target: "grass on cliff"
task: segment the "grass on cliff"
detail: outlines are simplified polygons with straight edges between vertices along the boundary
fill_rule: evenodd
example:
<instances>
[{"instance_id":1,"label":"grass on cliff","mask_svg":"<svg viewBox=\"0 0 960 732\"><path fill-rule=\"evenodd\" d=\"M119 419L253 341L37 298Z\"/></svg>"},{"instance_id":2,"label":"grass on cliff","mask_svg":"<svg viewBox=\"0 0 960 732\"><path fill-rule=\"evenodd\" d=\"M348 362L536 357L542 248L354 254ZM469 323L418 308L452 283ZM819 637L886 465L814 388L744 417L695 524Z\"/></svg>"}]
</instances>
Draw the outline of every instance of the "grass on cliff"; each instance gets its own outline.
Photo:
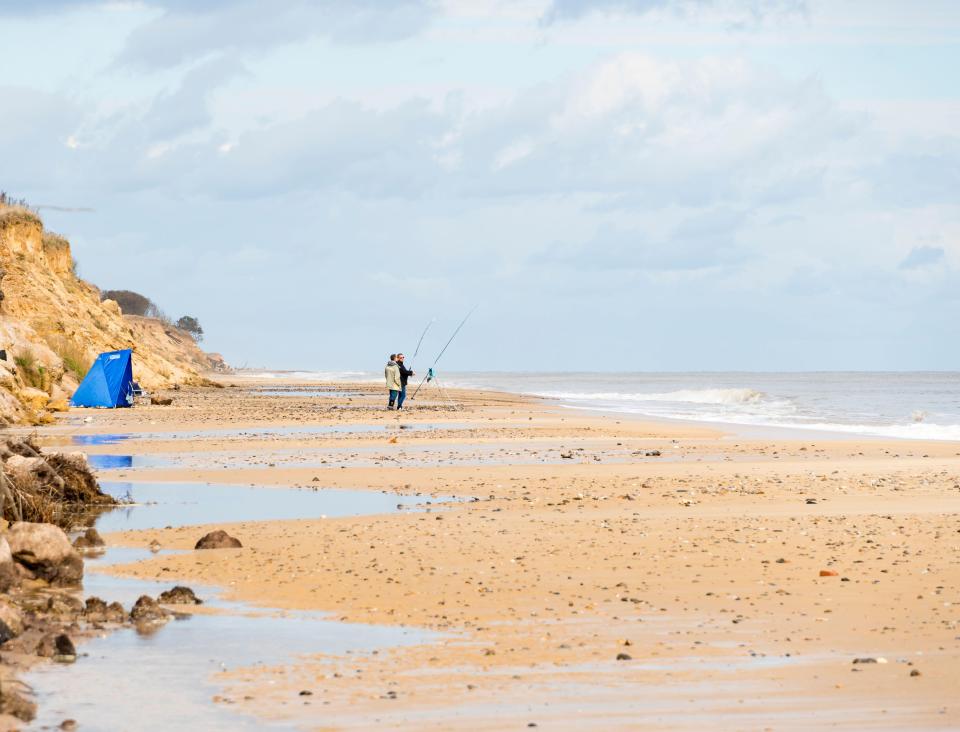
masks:
<instances>
[{"instance_id":1,"label":"grass on cliff","mask_svg":"<svg viewBox=\"0 0 960 732\"><path fill-rule=\"evenodd\" d=\"M90 367L92 362L85 349L75 341L65 336L60 335L47 338L48 346L62 359L65 372L72 373L78 381L82 381Z\"/></svg>"},{"instance_id":2,"label":"grass on cliff","mask_svg":"<svg viewBox=\"0 0 960 732\"><path fill-rule=\"evenodd\" d=\"M39 216L29 209L21 205L12 205L0 204L0 227L8 225L13 225L21 223L28 223L41 224L41 220Z\"/></svg>"},{"instance_id":3,"label":"grass on cliff","mask_svg":"<svg viewBox=\"0 0 960 732\"><path fill-rule=\"evenodd\" d=\"M27 349L14 356L14 361L25 384L32 387L48 392L52 384L52 376L47 368L38 362L32 351Z\"/></svg>"}]
</instances>

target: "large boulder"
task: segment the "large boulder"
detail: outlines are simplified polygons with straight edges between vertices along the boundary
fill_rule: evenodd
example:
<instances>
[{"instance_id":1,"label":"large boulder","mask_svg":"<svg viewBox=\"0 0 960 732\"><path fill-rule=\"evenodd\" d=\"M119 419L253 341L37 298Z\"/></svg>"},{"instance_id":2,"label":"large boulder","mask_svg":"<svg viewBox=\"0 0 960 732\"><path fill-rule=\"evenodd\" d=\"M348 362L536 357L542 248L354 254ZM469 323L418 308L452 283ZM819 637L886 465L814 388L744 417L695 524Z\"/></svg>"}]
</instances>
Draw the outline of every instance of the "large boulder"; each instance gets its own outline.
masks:
<instances>
[{"instance_id":1,"label":"large boulder","mask_svg":"<svg viewBox=\"0 0 960 732\"><path fill-rule=\"evenodd\" d=\"M5 536L0 536L0 592L8 592L10 589L18 584L20 580L9 544Z\"/></svg>"},{"instance_id":2,"label":"large boulder","mask_svg":"<svg viewBox=\"0 0 960 732\"><path fill-rule=\"evenodd\" d=\"M14 561L27 571L30 576L44 580L54 585L78 585L83 578L83 562L80 556L72 546L66 534L59 528L51 524L19 522L13 524L8 530L6 536Z\"/></svg>"},{"instance_id":3,"label":"large boulder","mask_svg":"<svg viewBox=\"0 0 960 732\"><path fill-rule=\"evenodd\" d=\"M242 548L241 542L237 539L231 536L222 530L216 530L205 535L199 540L195 546L196 550L205 549Z\"/></svg>"}]
</instances>

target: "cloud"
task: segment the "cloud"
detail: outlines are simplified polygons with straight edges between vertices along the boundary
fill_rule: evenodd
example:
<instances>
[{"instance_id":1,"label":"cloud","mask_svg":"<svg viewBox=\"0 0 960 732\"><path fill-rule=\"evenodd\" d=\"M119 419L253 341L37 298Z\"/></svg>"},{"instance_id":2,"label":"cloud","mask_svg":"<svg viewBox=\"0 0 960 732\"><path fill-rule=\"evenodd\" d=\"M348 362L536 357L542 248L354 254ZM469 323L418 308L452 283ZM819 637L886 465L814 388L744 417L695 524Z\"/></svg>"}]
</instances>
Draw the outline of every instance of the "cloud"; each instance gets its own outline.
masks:
<instances>
[{"instance_id":1,"label":"cloud","mask_svg":"<svg viewBox=\"0 0 960 732\"><path fill-rule=\"evenodd\" d=\"M556 246L533 257L532 262L535 266L552 265L576 271L657 273L662 272L681 272L735 266L741 264L754 255L741 246L737 240L739 230L746 224L746 217L740 212L727 209L717 209L704 212L684 212L670 216L675 220L666 226L655 217L646 226L627 229L610 225L602 226L593 238L582 244Z\"/></svg>"},{"instance_id":2,"label":"cloud","mask_svg":"<svg viewBox=\"0 0 960 732\"><path fill-rule=\"evenodd\" d=\"M849 154L846 145L862 124L858 117L838 109L818 84L765 73L742 60L717 58L694 61L663 61L632 52L607 59L575 75L527 89L499 105L469 112L453 98L441 103L415 98L384 108L342 98L305 111L300 117L272 122L265 119L227 137L211 114L211 98L247 70L235 56L214 56L188 70L174 89L161 91L150 103L122 107L103 117L94 106L86 109L81 123L57 124L63 139L74 134L78 148L67 164L86 185L113 191L161 187L177 193L227 199L280 196L300 192L337 191L370 198L410 199L437 196L460 202L550 196L591 197L594 212L656 211L673 205L695 211L742 210L745 205L786 206L821 193L836 168Z\"/></svg>"},{"instance_id":3,"label":"cloud","mask_svg":"<svg viewBox=\"0 0 960 732\"><path fill-rule=\"evenodd\" d=\"M942 247L922 246L917 246L912 249L899 265L899 269L904 270L912 270L931 266L942 262L945 258L945 251Z\"/></svg>"},{"instance_id":4,"label":"cloud","mask_svg":"<svg viewBox=\"0 0 960 732\"><path fill-rule=\"evenodd\" d=\"M146 135L152 140L167 140L200 128L206 128L211 122L210 99L213 93L228 80L248 74L243 64L230 57L214 57L192 69L186 74L175 91L162 93L155 98L143 120Z\"/></svg>"},{"instance_id":5,"label":"cloud","mask_svg":"<svg viewBox=\"0 0 960 732\"><path fill-rule=\"evenodd\" d=\"M600 63L573 78L529 90L501 108L468 117L458 126L458 174L465 191L477 195L530 195L584 193L621 197L631 206L649 209L669 205L702 206L767 197L782 203L816 192L838 158L837 153L860 123L856 117L838 108L815 81L791 81L762 71L741 60L718 58L695 61L662 61L639 53L625 53Z\"/></svg>"},{"instance_id":6,"label":"cloud","mask_svg":"<svg viewBox=\"0 0 960 732\"><path fill-rule=\"evenodd\" d=\"M212 53L225 52L266 52L278 46L313 38L322 38L341 43L359 43L393 41L413 35L423 29L434 16L434 7L425 0L363 0L347 3L336 0L290 0L267 4L253 0L238 0L234 2L176 2L157 0L149 4L162 10L162 14L134 30L118 60L119 63L148 68L170 67Z\"/></svg>"},{"instance_id":7,"label":"cloud","mask_svg":"<svg viewBox=\"0 0 960 732\"><path fill-rule=\"evenodd\" d=\"M406 38L423 30L439 11L432 0L355 0L351 2L336 0L279 0L270 3L248 0L143 0L139 3L119 4L106 0L44 0L40 2L17 2L13 0L0 0L0 17L26 17L108 9L144 13L146 21L131 33L117 61L118 66L151 69L168 68L218 53L263 53L283 45L315 38L350 44L388 42Z\"/></svg>"},{"instance_id":8,"label":"cloud","mask_svg":"<svg viewBox=\"0 0 960 732\"><path fill-rule=\"evenodd\" d=\"M728 24L739 25L755 24L771 16L802 14L806 8L806 0L552 0L540 21L544 24L573 20L592 14L610 13L643 15L658 11L669 11L685 15L708 11L725 20Z\"/></svg>"},{"instance_id":9,"label":"cloud","mask_svg":"<svg viewBox=\"0 0 960 732\"><path fill-rule=\"evenodd\" d=\"M215 157L195 146L201 166L192 181L202 189L229 197L274 196L290 192L323 190L346 191L365 197L411 198L437 187L443 174L436 156L435 142L447 131L449 120L422 100L412 100L385 111L374 110L354 102L339 100L294 120L243 133L229 151Z\"/></svg>"},{"instance_id":10,"label":"cloud","mask_svg":"<svg viewBox=\"0 0 960 732\"><path fill-rule=\"evenodd\" d=\"M0 97L3 101L4 113L0 114L0 159L3 169L4 187L15 186L17 190L51 190L64 181L65 170L62 161L71 157L75 151L70 149L70 135L85 116L83 107L54 94L15 86L0 86Z\"/></svg>"},{"instance_id":11,"label":"cloud","mask_svg":"<svg viewBox=\"0 0 960 732\"><path fill-rule=\"evenodd\" d=\"M892 206L900 207L938 203L949 204L957 201L957 192L960 188L960 142L955 136L928 140L903 140L898 148L888 153L870 174L871 179L875 181L875 190L877 197Z\"/></svg>"}]
</instances>

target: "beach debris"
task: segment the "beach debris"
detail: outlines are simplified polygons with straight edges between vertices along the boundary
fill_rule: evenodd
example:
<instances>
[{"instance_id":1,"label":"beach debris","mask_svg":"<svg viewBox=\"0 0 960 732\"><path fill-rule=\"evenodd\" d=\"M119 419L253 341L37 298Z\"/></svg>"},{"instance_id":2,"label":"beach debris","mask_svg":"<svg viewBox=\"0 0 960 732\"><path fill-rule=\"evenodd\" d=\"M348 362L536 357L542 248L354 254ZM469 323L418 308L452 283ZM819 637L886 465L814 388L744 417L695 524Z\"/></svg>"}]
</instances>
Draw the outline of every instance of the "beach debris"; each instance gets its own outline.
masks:
<instances>
[{"instance_id":1,"label":"beach debris","mask_svg":"<svg viewBox=\"0 0 960 732\"><path fill-rule=\"evenodd\" d=\"M58 728L64 732L73 732L78 729L78 723L73 719L68 719L62 720Z\"/></svg>"},{"instance_id":2,"label":"beach debris","mask_svg":"<svg viewBox=\"0 0 960 732\"><path fill-rule=\"evenodd\" d=\"M659 450L653 450L643 453L647 457L657 457L661 456L661 451Z\"/></svg>"},{"instance_id":3,"label":"beach debris","mask_svg":"<svg viewBox=\"0 0 960 732\"><path fill-rule=\"evenodd\" d=\"M159 541L155 539L152 539L148 546L149 550L153 553L159 552L161 548L161 545Z\"/></svg>"},{"instance_id":4,"label":"beach debris","mask_svg":"<svg viewBox=\"0 0 960 732\"><path fill-rule=\"evenodd\" d=\"M169 406L173 403L173 399L169 397L162 397L152 396L150 399L150 404L157 406Z\"/></svg>"},{"instance_id":5,"label":"beach debris","mask_svg":"<svg viewBox=\"0 0 960 732\"><path fill-rule=\"evenodd\" d=\"M874 664L879 663L877 659L873 657L859 657L853 659L852 664Z\"/></svg>"},{"instance_id":6,"label":"beach debris","mask_svg":"<svg viewBox=\"0 0 960 732\"><path fill-rule=\"evenodd\" d=\"M13 559L17 564L21 573L30 579L39 578L53 585L74 585L79 583L83 576L83 561L62 529L51 524L19 522L13 524L8 530L6 536Z\"/></svg>"},{"instance_id":7,"label":"beach debris","mask_svg":"<svg viewBox=\"0 0 960 732\"><path fill-rule=\"evenodd\" d=\"M0 459L3 463L0 473L0 514L9 521L28 521L42 523L53 523L64 528L84 523L84 514L92 509L115 504L114 498L102 492L83 453L59 453L43 454L31 437L21 438L10 438L0 441Z\"/></svg>"},{"instance_id":8,"label":"beach debris","mask_svg":"<svg viewBox=\"0 0 960 732\"><path fill-rule=\"evenodd\" d=\"M65 634L61 633L56 636L54 640L54 646L55 652L53 656L53 661L61 663L72 663L76 661L76 651L75 646L71 639Z\"/></svg>"},{"instance_id":9,"label":"beach debris","mask_svg":"<svg viewBox=\"0 0 960 732\"><path fill-rule=\"evenodd\" d=\"M58 593L47 597L46 612L52 615L74 617L83 613L85 608L85 604L77 598L71 595Z\"/></svg>"},{"instance_id":10,"label":"beach debris","mask_svg":"<svg viewBox=\"0 0 960 732\"><path fill-rule=\"evenodd\" d=\"M95 595L87 598L83 612L86 619L91 622L115 622L120 623L124 622L127 616L126 612L121 604L117 602L113 602L108 605L105 601Z\"/></svg>"},{"instance_id":11,"label":"beach debris","mask_svg":"<svg viewBox=\"0 0 960 732\"><path fill-rule=\"evenodd\" d=\"M50 658L57 662L64 663L73 663L76 659L76 649L71 639L64 633L48 633L41 638L37 646L36 655L43 657Z\"/></svg>"},{"instance_id":12,"label":"beach debris","mask_svg":"<svg viewBox=\"0 0 960 732\"><path fill-rule=\"evenodd\" d=\"M26 722L33 720L36 715L36 704L10 688L10 684L4 684L0 689L0 714L7 714Z\"/></svg>"},{"instance_id":13,"label":"beach debris","mask_svg":"<svg viewBox=\"0 0 960 732\"><path fill-rule=\"evenodd\" d=\"M171 589L163 592L157 598L159 603L166 604L202 604L202 600L197 598L193 590L188 587L178 585Z\"/></svg>"},{"instance_id":14,"label":"beach debris","mask_svg":"<svg viewBox=\"0 0 960 732\"><path fill-rule=\"evenodd\" d=\"M98 553L104 551L105 543L98 531L94 528L90 527L80 536L75 539L73 543L74 548L83 553Z\"/></svg>"},{"instance_id":15,"label":"beach debris","mask_svg":"<svg viewBox=\"0 0 960 732\"><path fill-rule=\"evenodd\" d=\"M23 632L24 624L24 619L23 612L15 605L6 602L0 601L0 622L3 626L11 634L4 641L0 641L0 645L11 638L19 635Z\"/></svg>"},{"instance_id":16,"label":"beach debris","mask_svg":"<svg viewBox=\"0 0 960 732\"><path fill-rule=\"evenodd\" d=\"M8 541L4 536L0 536L0 592L7 592L13 587L19 584L20 580Z\"/></svg>"},{"instance_id":17,"label":"beach debris","mask_svg":"<svg viewBox=\"0 0 960 732\"><path fill-rule=\"evenodd\" d=\"M819 571L819 577L831 577L838 576L837 572L832 570L828 570L824 569Z\"/></svg>"},{"instance_id":18,"label":"beach debris","mask_svg":"<svg viewBox=\"0 0 960 732\"><path fill-rule=\"evenodd\" d=\"M142 595L137 600L130 612L130 617L135 623L140 624L166 621L169 617L169 612L163 608L152 598L146 595Z\"/></svg>"},{"instance_id":19,"label":"beach debris","mask_svg":"<svg viewBox=\"0 0 960 732\"><path fill-rule=\"evenodd\" d=\"M11 640L17 636L13 631L7 624L0 620L0 646Z\"/></svg>"},{"instance_id":20,"label":"beach debris","mask_svg":"<svg viewBox=\"0 0 960 732\"><path fill-rule=\"evenodd\" d=\"M616 661L625 661L632 660L632 658L628 653L621 652L616 655Z\"/></svg>"},{"instance_id":21,"label":"beach debris","mask_svg":"<svg viewBox=\"0 0 960 732\"><path fill-rule=\"evenodd\" d=\"M804 502L808 505L814 505L818 502L816 498L806 498Z\"/></svg>"},{"instance_id":22,"label":"beach debris","mask_svg":"<svg viewBox=\"0 0 960 732\"><path fill-rule=\"evenodd\" d=\"M194 548L198 550L205 549L242 548L241 542L237 539L231 536L224 530L217 530L204 535L196 544Z\"/></svg>"},{"instance_id":23,"label":"beach debris","mask_svg":"<svg viewBox=\"0 0 960 732\"><path fill-rule=\"evenodd\" d=\"M107 608L107 603L99 597L91 596L86 599L84 607L84 613L88 620L101 620L106 618Z\"/></svg>"},{"instance_id":24,"label":"beach debris","mask_svg":"<svg viewBox=\"0 0 960 732\"><path fill-rule=\"evenodd\" d=\"M921 675L920 671L916 669L912 669L910 672L909 676L912 677L917 677Z\"/></svg>"}]
</instances>

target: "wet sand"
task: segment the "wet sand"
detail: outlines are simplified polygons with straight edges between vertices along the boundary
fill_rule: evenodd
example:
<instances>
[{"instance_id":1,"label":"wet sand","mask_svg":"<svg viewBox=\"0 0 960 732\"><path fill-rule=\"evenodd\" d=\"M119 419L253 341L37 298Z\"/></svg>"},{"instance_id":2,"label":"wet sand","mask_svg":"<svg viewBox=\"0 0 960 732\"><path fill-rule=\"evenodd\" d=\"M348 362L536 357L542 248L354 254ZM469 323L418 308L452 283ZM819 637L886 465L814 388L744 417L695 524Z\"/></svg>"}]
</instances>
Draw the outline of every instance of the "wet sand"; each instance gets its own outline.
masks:
<instances>
[{"instance_id":1,"label":"wet sand","mask_svg":"<svg viewBox=\"0 0 960 732\"><path fill-rule=\"evenodd\" d=\"M960 721L960 444L841 438L746 439L695 426L585 414L498 393L453 392L458 410L439 400L420 400L401 418L380 408L381 390L362 385L312 387L323 396L257 393L244 388L183 390L172 407L96 412L88 425L79 409L59 431L135 435L119 443L82 448L104 455L167 453L190 459L178 466L108 471L109 479L382 490L405 495L458 496L459 502L377 516L246 522L221 526L242 540L244 549L160 555L113 571L146 579L173 578L224 587L226 597L269 607L324 611L354 622L404 625L440 631L442 640L365 655L311 656L304 637L304 657L293 664L232 670L217 679L226 689L217 702L307 729L388 727L392 729L619 728L667 729L956 728ZM374 432L216 436L164 442L153 432L311 425L397 425L429 423L433 429ZM207 526L112 533L110 544L143 548L155 539L165 549L190 549ZM136 433L153 433L154 440L137 444ZM227 450L233 462L211 464Z\"/></svg>"}]
</instances>

